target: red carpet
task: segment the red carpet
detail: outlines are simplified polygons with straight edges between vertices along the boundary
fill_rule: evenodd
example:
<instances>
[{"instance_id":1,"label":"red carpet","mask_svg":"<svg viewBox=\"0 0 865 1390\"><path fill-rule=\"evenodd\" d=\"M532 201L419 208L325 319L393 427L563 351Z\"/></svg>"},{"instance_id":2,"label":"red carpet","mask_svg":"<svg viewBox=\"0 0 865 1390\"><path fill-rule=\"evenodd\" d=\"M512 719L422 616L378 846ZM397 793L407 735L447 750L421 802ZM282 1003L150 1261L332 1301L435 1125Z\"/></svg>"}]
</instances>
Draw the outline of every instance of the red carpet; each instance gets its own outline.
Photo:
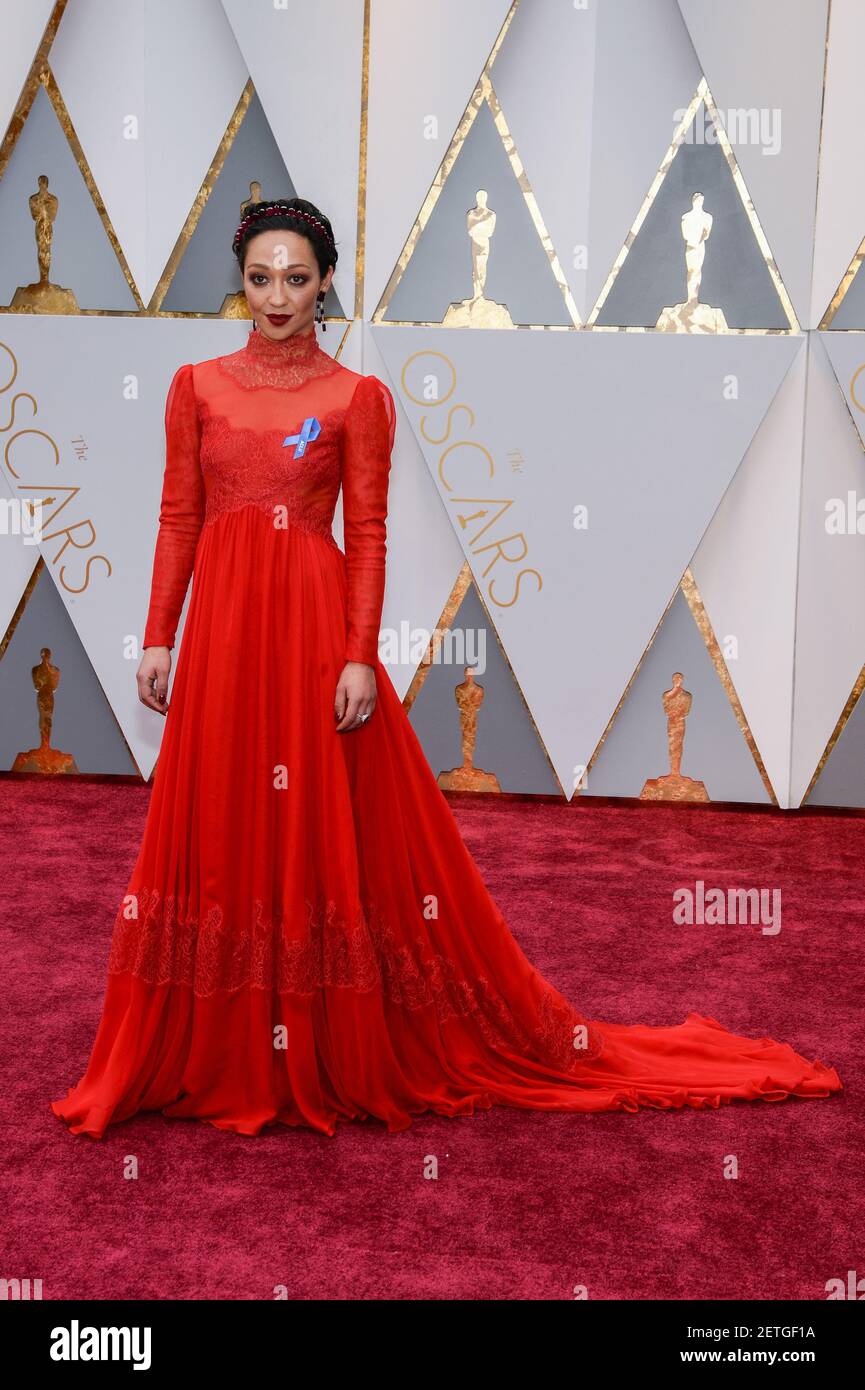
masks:
<instances>
[{"instance_id":1,"label":"red carpet","mask_svg":"<svg viewBox=\"0 0 865 1390\"><path fill-rule=\"evenodd\" d=\"M343 1127L335 1138L287 1129L248 1139L195 1122L144 1114L112 1129L99 1144L70 1135L48 1105L81 1075L98 1018L111 925L134 860L150 791L129 785L4 780L0 792L0 901L5 969L3 1125L4 1277L42 1278L44 1298L268 1299L284 1284L290 1298L561 1299L583 1284L593 1299L823 1299L827 1281L861 1265L863 1112L858 1070L865 1045L861 991L863 818L633 806L454 800L464 837L525 952L587 1016L623 1023L678 1024L694 1009L738 1032L775 1038L838 1069L846 1090L826 1099L731 1104L716 1111L649 1111L582 1116L498 1108L455 1120L422 1115L406 1133L389 1135L378 1121ZM777 936L762 935L759 926L676 926L672 892L699 879L708 887L781 888L783 925ZM438 1180L423 1176L431 1155L438 1161ZM138 1178L125 1177L131 1155L138 1163ZM724 1178L733 1155L739 1178Z\"/></svg>"}]
</instances>

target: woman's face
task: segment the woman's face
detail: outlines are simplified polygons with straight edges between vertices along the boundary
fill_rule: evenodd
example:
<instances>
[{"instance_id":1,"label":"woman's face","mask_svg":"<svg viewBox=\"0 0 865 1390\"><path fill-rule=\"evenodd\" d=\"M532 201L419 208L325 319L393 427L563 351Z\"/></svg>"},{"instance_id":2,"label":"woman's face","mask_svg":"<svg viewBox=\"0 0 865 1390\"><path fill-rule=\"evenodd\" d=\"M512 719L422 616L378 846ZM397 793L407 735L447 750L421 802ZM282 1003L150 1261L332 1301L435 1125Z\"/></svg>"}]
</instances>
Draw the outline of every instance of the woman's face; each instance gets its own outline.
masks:
<instances>
[{"instance_id":1,"label":"woman's face","mask_svg":"<svg viewBox=\"0 0 865 1390\"><path fill-rule=\"evenodd\" d=\"M285 229L261 231L247 242L243 279L243 287L251 313L260 331L269 338L284 339L298 332L305 333L312 331L317 297L320 291L328 292L334 269L329 267L325 276L321 277L311 243L305 236Z\"/></svg>"}]
</instances>

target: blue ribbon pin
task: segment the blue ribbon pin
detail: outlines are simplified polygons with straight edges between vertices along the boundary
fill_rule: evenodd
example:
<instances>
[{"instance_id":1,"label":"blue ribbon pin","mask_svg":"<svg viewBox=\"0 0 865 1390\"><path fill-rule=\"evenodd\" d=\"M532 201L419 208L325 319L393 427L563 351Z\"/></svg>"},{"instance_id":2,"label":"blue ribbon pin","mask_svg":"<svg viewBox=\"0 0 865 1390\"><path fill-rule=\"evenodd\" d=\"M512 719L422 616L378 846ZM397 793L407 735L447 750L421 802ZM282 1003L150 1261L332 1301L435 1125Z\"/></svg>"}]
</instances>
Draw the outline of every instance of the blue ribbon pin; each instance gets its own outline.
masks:
<instances>
[{"instance_id":1,"label":"blue ribbon pin","mask_svg":"<svg viewBox=\"0 0 865 1390\"><path fill-rule=\"evenodd\" d=\"M316 417L307 417L304 421L300 432L286 437L283 442L283 446L296 445L293 456L295 458L303 455L308 442L313 441L318 437L321 427Z\"/></svg>"}]
</instances>

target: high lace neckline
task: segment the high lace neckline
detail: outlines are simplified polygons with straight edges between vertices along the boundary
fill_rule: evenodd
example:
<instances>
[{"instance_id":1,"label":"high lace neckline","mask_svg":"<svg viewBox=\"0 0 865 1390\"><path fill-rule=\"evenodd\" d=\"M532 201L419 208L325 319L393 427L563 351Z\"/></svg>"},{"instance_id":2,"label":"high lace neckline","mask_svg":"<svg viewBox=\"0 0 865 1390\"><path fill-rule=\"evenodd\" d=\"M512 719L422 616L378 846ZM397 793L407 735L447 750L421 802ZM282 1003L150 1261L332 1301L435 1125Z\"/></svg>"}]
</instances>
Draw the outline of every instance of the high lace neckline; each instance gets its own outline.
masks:
<instances>
[{"instance_id":1,"label":"high lace neckline","mask_svg":"<svg viewBox=\"0 0 865 1390\"><path fill-rule=\"evenodd\" d=\"M220 370L246 389L274 388L281 390L299 389L311 378L330 375L341 370L341 365L319 346L314 325L307 331L294 333L281 340L269 338L259 329L253 327L249 332L245 345L235 352L215 359Z\"/></svg>"},{"instance_id":2,"label":"high lace neckline","mask_svg":"<svg viewBox=\"0 0 865 1390\"><path fill-rule=\"evenodd\" d=\"M250 330L245 349L259 359L273 362L310 360L320 350L314 325L304 333L296 332L283 339L272 339L255 326Z\"/></svg>"}]
</instances>

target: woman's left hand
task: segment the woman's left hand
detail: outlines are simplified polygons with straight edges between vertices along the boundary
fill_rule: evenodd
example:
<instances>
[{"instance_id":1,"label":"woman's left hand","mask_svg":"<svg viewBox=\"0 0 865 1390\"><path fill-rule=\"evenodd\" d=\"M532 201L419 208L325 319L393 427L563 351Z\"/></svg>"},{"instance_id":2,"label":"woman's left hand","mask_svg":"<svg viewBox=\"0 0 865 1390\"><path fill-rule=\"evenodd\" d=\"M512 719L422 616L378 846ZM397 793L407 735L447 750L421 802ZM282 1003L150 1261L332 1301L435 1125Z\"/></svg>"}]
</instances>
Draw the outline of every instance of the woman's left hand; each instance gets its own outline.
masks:
<instances>
[{"instance_id":1,"label":"woman's left hand","mask_svg":"<svg viewBox=\"0 0 865 1390\"><path fill-rule=\"evenodd\" d=\"M370 665L352 661L345 664L336 689L335 704L335 717L338 721L336 728L337 733L362 728L366 720L359 716L371 715L375 707L377 695L374 668Z\"/></svg>"}]
</instances>

